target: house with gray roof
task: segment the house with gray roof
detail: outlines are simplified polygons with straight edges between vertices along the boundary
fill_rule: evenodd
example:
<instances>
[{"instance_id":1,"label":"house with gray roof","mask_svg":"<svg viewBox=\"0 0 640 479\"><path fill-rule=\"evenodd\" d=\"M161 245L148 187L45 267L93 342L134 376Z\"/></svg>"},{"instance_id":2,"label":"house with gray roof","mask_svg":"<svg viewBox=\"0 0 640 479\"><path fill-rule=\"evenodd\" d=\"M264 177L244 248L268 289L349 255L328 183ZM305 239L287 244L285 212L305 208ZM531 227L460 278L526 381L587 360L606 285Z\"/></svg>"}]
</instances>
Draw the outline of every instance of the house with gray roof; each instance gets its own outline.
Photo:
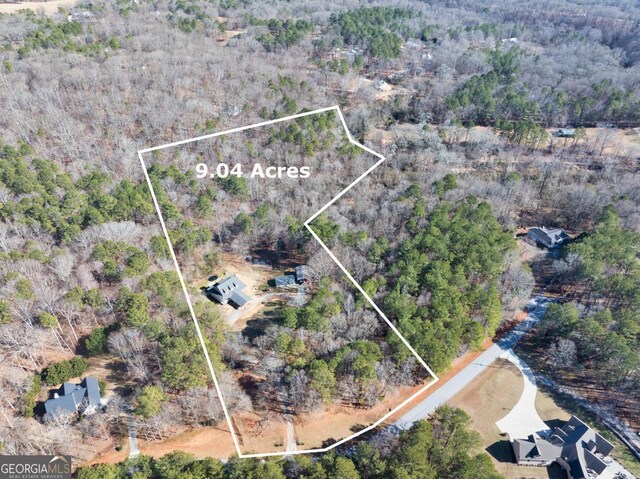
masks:
<instances>
[{"instance_id":1,"label":"house with gray roof","mask_svg":"<svg viewBox=\"0 0 640 479\"><path fill-rule=\"evenodd\" d=\"M229 304L237 309L242 307L252 299L242 291L247 287L237 276L232 275L214 284L206 290L206 294L215 301L221 304Z\"/></svg>"},{"instance_id":2,"label":"house with gray roof","mask_svg":"<svg viewBox=\"0 0 640 479\"><path fill-rule=\"evenodd\" d=\"M614 473L607 465L603 459L610 454L614 447L611 443L592 429L576 416L572 416L563 426L546 435L535 433L524 439L512 439L512 445L516 460L519 465L548 466L555 462L559 464L565 471L569 479L614 479Z\"/></svg>"},{"instance_id":3,"label":"house with gray roof","mask_svg":"<svg viewBox=\"0 0 640 479\"><path fill-rule=\"evenodd\" d=\"M536 244L538 244L550 249L561 245L570 237L563 229L559 228L548 229L544 227L532 227L527 233L527 237Z\"/></svg>"},{"instance_id":4,"label":"house with gray roof","mask_svg":"<svg viewBox=\"0 0 640 479\"><path fill-rule=\"evenodd\" d=\"M49 399L44 403L45 411L50 417L55 417L79 412L85 414L93 412L101 403L101 399L99 383L96 378L87 376L83 379L80 384L75 384L68 382L63 383L61 387L53 393L53 397Z\"/></svg>"}]
</instances>

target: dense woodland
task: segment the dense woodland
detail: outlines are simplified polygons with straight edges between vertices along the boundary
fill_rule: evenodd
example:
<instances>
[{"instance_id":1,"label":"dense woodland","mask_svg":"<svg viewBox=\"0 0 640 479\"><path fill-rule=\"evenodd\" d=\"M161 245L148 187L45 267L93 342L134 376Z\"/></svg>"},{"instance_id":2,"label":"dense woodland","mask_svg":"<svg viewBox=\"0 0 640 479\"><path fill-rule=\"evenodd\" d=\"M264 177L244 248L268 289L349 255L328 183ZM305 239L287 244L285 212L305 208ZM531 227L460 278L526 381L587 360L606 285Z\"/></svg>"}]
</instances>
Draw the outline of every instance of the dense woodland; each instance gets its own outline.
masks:
<instances>
[{"instance_id":1,"label":"dense woodland","mask_svg":"<svg viewBox=\"0 0 640 479\"><path fill-rule=\"evenodd\" d=\"M621 394L638 389L637 259L640 218L639 147L623 129L640 123L638 32L640 12L635 2L430 1L362 7L356 2L320 5L316 2L188 1L84 3L48 17L28 12L0 16L0 132L0 383L0 450L4 453L76 453L86 441L125 435L125 414L133 414L140 438L160 440L187 426L217 424L223 417L136 154L138 149L339 103L354 137L389 158L357 191L357 202L341 201L313 225L428 363L441 372L451 360L493 334L527 298L534 284L529 269L519 261L513 235L518 226L560 226L583 236L565 248L556 265L556 281L570 284L576 305L552 307L539 332L550 359L575 369L557 379L594 372L603 390ZM192 258L188 272L195 277L208 276L220 245L240 257L261 243L304 255L315 272L316 290L307 305L282 308L270 334L257 343L265 373L285 374L286 392L302 413L341 400L364 406L378 402L385 389L416 382L417 366L345 280L300 227L315 202L332 193L320 182L308 190L312 203L289 201L290 217L278 214L286 194L262 195L259 189L233 179L202 186L186 168L189 151L149 170L179 258ZM239 477L244 468L273 468L274 477L309 477L305 468L349 468L353 477L492 477L493 472L460 473L462 449L445 455L431 448L433 431L423 423L388 449L327 457L321 461L203 463L184 456L137 464L145 477L175 477L175 468ZM106 357L124 363L123 383L104 411L80 421L43 419L39 408L50 387L88 371ZM240 412L255 407L229 371L243 358L220 319L196 301L195 306L228 402ZM329 126L302 122L261 139L284 147L273 151L312 160L324 152ZM415 463L415 471L377 469L375 454L404 458L403 468ZM324 168L340 168L358 155L340 143ZM546 128L577 127L574 139L554 138ZM224 210L229 199L248 205L239 214ZM105 467L103 477L124 475L127 466ZM377 90L374 80L385 80L391 91ZM488 467L482 455L475 466Z\"/></svg>"},{"instance_id":2,"label":"dense woodland","mask_svg":"<svg viewBox=\"0 0 640 479\"><path fill-rule=\"evenodd\" d=\"M368 195L377 195L386 185L374 185L372 179L339 202L350 205L337 213L332 206L328 211L328 217L335 217L335 221L322 218L311 225L330 246L337 247L339 259L345 262L368 294L379 302L385 314L394 322L405 337L434 371L441 372L463 351L479 347L485 338L493 336L502 321L503 305L506 311L514 297L526 298L531 291L532 281L530 274L514 262L515 242L512 235L505 231L493 215L490 206L471 197L462 199L456 207L449 202L436 200L432 211L427 212L427 194L414 182L388 206L395 211L395 225L385 225L393 233L386 233L378 223L370 232L365 224L368 220L363 210L368 208ZM405 359L411 355L395 333L389 331L387 338L397 360ZM451 174L427 190L453 190L456 186L456 177ZM499 279L514 267L522 279L517 286ZM364 218L361 224L351 218ZM348 229L342 230L339 224L346 224Z\"/></svg>"},{"instance_id":3,"label":"dense woodland","mask_svg":"<svg viewBox=\"0 0 640 479\"><path fill-rule=\"evenodd\" d=\"M638 351L640 347L640 319L638 315L639 304L640 278L638 251L640 240L639 232L621 229L619 217L613 208L607 208L591 233L582 237L565 248L562 258L555 261L554 266L560 281L572 286L566 290L575 300L564 304L551 304L541 324L539 335L534 338L536 349L546 364L541 365L551 376L565 382L570 378L590 386L598 394L604 395L608 404L627 417L638 418L640 394L639 390L640 380Z\"/></svg>"}]
</instances>

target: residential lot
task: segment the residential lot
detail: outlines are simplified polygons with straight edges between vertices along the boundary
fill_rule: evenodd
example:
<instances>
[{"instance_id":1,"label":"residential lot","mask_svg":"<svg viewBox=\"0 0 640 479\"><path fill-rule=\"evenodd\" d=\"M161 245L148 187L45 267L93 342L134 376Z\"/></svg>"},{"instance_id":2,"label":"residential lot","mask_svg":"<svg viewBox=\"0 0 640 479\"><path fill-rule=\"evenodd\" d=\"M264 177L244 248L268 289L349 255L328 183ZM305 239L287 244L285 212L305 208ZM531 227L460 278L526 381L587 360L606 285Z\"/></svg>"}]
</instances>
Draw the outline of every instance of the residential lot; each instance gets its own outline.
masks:
<instances>
[{"instance_id":1,"label":"residential lot","mask_svg":"<svg viewBox=\"0 0 640 479\"><path fill-rule=\"evenodd\" d=\"M565 475L559 466L544 468L520 466L514 463L512 448L507 439L501 435L499 430L495 423L507 414L518 401L522 393L524 385L522 376L516 366L507 361L499 359L464 388L449 404L464 409L472 417L474 429L480 433L483 442L482 446L489 453L499 472L503 474L510 479L518 478L537 479L565 479ZM550 397L539 392L536 401L536 406L541 417L550 425L554 425L553 420L567 420L571 415L555 405Z\"/></svg>"}]
</instances>

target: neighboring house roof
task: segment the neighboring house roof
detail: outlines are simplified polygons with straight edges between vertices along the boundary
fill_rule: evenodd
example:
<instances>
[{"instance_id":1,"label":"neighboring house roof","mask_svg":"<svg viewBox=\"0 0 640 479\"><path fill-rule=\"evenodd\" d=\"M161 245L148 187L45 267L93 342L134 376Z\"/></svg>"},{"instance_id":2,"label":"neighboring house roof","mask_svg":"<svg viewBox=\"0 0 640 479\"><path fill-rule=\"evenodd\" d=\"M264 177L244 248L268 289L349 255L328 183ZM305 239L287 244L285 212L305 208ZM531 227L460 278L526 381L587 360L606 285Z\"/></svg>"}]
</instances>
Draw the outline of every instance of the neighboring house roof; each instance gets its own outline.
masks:
<instances>
[{"instance_id":1,"label":"neighboring house roof","mask_svg":"<svg viewBox=\"0 0 640 479\"><path fill-rule=\"evenodd\" d=\"M54 416L71 413L76 413L80 405L86 398L89 406L97 406L101 403L99 384L97 379L93 377L85 377L79 385L66 382L54 393L54 397L44 402L45 410L47 414Z\"/></svg>"},{"instance_id":2,"label":"neighboring house roof","mask_svg":"<svg viewBox=\"0 0 640 479\"><path fill-rule=\"evenodd\" d=\"M568 465L573 479L586 479L593 477L588 471L590 470L596 473L598 478L606 469L607 465L594 454L598 453L604 456L608 456L614 448L612 444L599 434L594 431L587 425L577 417L572 416L568 422L561 428L563 435L552 435L551 440L559 443L563 445L561 457Z\"/></svg>"},{"instance_id":3,"label":"neighboring house roof","mask_svg":"<svg viewBox=\"0 0 640 479\"><path fill-rule=\"evenodd\" d=\"M513 449L518 463L525 462L545 464L552 464L561 453L562 447L551 443L534 433L526 439L515 439L513 442Z\"/></svg>"},{"instance_id":4,"label":"neighboring house roof","mask_svg":"<svg viewBox=\"0 0 640 479\"><path fill-rule=\"evenodd\" d=\"M552 248L561 244L569 238L569 235L564 230L560 228L548 229L544 227L534 227L529 229L527 236L538 243L543 245L548 248Z\"/></svg>"},{"instance_id":5,"label":"neighboring house roof","mask_svg":"<svg viewBox=\"0 0 640 479\"><path fill-rule=\"evenodd\" d=\"M223 304L231 302L239 308L252 299L242 291L246 286L238 277L234 275L228 277L213 285L207 290L207 294L217 301Z\"/></svg>"},{"instance_id":6,"label":"neighboring house roof","mask_svg":"<svg viewBox=\"0 0 640 479\"><path fill-rule=\"evenodd\" d=\"M512 444L512 445L517 462L521 462L529 459L538 457L539 455L533 436L529 436L529 438L525 439L515 439Z\"/></svg>"},{"instance_id":7,"label":"neighboring house roof","mask_svg":"<svg viewBox=\"0 0 640 479\"><path fill-rule=\"evenodd\" d=\"M61 387L60 390L59 394L62 395L66 395L70 394L76 389L76 385L72 383L68 382L64 382Z\"/></svg>"},{"instance_id":8,"label":"neighboring house roof","mask_svg":"<svg viewBox=\"0 0 640 479\"><path fill-rule=\"evenodd\" d=\"M547 439L534 434L525 439L514 439L512 444L517 463L549 464L556 461L565 469L572 479L593 479L609 477L606 463L596 455L598 454L604 457L610 454L614 446L577 417L572 416L562 428L557 428Z\"/></svg>"},{"instance_id":9,"label":"neighboring house roof","mask_svg":"<svg viewBox=\"0 0 640 479\"><path fill-rule=\"evenodd\" d=\"M382 91L389 91L393 88L388 83L383 80L379 79L375 79L377 80L374 80L374 86L377 90Z\"/></svg>"}]
</instances>

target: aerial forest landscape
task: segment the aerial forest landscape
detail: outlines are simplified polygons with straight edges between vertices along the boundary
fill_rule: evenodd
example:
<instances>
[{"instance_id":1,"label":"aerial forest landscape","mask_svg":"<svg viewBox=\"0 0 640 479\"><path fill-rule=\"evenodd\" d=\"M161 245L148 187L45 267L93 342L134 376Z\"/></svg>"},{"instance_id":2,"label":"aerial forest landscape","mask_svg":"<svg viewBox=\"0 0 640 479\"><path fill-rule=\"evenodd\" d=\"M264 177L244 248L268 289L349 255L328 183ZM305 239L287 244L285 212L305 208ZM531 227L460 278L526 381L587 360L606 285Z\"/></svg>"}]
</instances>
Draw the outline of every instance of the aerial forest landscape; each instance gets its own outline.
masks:
<instances>
[{"instance_id":1,"label":"aerial forest landscape","mask_svg":"<svg viewBox=\"0 0 640 479\"><path fill-rule=\"evenodd\" d=\"M637 1L551 0L421 0L358 2L227 0L51 0L0 3L0 476L22 479L13 467L30 457L64 462L64 476L85 479L261 478L272 479L640 479L640 5Z\"/></svg>"}]
</instances>

